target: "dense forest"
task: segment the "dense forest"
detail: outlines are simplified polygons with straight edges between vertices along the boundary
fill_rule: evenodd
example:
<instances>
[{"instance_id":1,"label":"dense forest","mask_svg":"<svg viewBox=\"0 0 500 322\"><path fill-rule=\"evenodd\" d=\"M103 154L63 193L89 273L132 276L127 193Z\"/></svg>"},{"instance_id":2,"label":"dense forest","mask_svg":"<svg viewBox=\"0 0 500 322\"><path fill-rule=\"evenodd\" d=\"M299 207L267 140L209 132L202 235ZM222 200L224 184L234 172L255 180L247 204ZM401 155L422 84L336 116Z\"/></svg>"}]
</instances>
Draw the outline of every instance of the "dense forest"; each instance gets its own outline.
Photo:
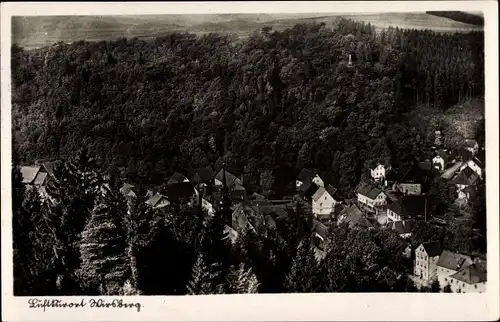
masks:
<instances>
[{"instance_id":1,"label":"dense forest","mask_svg":"<svg viewBox=\"0 0 500 322\"><path fill-rule=\"evenodd\" d=\"M13 129L22 163L29 164L41 159L65 158L84 144L95 153L99 166L109 172L120 172L132 182L163 183L174 170L207 166L219 167L224 160L232 172L253 177L266 170L276 178L274 189L278 194L283 183L292 180L302 167L315 168L327 174L348 195L358 182L365 165L379 158L389 158L395 167L403 168L422 154L434 129L419 125L405 115L417 104L425 104L439 111L484 93L484 68L483 33L449 34L391 28L378 33L368 24L339 19L332 30L321 24L301 24L280 32L267 28L243 41L227 35L210 35L174 34L152 40L125 39L107 42L76 42L70 45L62 44L31 51L14 46L12 51L13 101ZM348 66L349 54L352 58L352 66Z\"/></svg>"},{"instance_id":2,"label":"dense forest","mask_svg":"<svg viewBox=\"0 0 500 322\"><path fill-rule=\"evenodd\" d=\"M151 40L125 39L109 42L77 42L28 51L12 46L12 72L13 162L15 166L45 159L63 159L54 170L57 181L51 181L46 191L51 198L42 200L36 191L24 188L19 167L12 170L15 295L199 294L301 292L408 292L417 290L409 278L412 261L403 254L408 244L390 229L351 229L348 225L330 226L322 260L318 260L311 234L311 219L298 208L263 234L241 233L233 245L225 238L222 210L210 217L199 208L182 205L155 210L145 206L142 191L137 191L137 198L126 198L119 192L123 179L133 183L163 184L175 170L208 166L219 168L224 161L232 171L254 177L265 172L276 195L304 167L319 169L347 195L352 193L368 163L384 158L404 171L413 161L429 157L423 153L432 145L434 128L408 116L418 104L440 112L484 94L483 33L449 34L391 28L378 33L368 24L339 19L332 30L321 24L301 24L280 32L267 28L243 40L227 35L174 34ZM485 251L484 241L468 226L456 224L440 227L420 221L412 234L410 244L439 239L447 249L468 253ZM484 192L473 208L485 218ZM432 285L419 291L439 291L439 285Z\"/></svg>"},{"instance_id":3,"label":"dense forest","mask_svg":"<svg viewBox=\"0 0 500 322\"><path fill-rule=\"evenodd\" d=\"M429 14L442 17L448 18L456 21L482 26L484 25L484 19L482 16L465 12L459 11L428 11L425 13Z\"/></svg>"}]
</instances>

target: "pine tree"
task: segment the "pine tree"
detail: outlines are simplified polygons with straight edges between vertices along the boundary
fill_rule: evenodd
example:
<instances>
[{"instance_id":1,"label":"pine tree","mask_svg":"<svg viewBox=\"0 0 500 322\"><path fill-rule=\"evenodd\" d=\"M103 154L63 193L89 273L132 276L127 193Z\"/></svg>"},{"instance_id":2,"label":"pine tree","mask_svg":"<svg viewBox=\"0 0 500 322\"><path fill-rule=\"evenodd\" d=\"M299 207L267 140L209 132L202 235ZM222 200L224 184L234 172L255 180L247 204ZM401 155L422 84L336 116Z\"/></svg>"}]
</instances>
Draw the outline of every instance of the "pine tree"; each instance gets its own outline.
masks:
<instances>
[{"instance_id":1,"label":"pine tree","mask_svg":"<svg viewBox=\"0 0 500 322\"><path fill-rule=\"evenodd\" d=\"M246 269L244 263L240 263L240 264L237 270L234 266L231 267L228 275L229 283L229 287L230 293L236 293L240 294L251 293L257 293L258 291L259 283L256 277L251 268Z\"/></svg>"},{"instance_id":2,"label":"pine tree","mask_svg":"<svg viewBox=\"0 0 500 322\"><path fill-rule=\"evenodd\" d=\"M118 295L124 293L124 289L131 275L131 272L127 249L128 247L126 230L123 226L122 219L126 214L126 205L117 196L118 192L113 192L104 187L104 193L92 211L92 215L82 234L82 240L80 246L81 267L78 273L81 279L87 294L92 293L96 293L102 295Z\"/></svg>"},{"instance_id":3,"label":"pine tree","mask_svg":"<svg viewBox=\"0 0 500 322\"><path fill-rule=\"evenodd\" d=\"M319 286L318 275L319 271L316 259L315 259L311 244L308 240L303 240L299 245L297 253L293 260L291 269L285 279L285 289L289 292L297 292L301 293L318 291Z\"/></svg>"},{"instance_id":4,"label":"pine tree","mask_svg":"<svg viewBox=\"0 0 500 322\"><path fill-rule=\"evenodd\" d=\"M218 294L223 293L223 288L218 282L222 273L217 263L208 264L205 260L202 252L198 257L193 267L192 276L187 288L190 295L199 295Z\"/></svg>"}]
</instances>

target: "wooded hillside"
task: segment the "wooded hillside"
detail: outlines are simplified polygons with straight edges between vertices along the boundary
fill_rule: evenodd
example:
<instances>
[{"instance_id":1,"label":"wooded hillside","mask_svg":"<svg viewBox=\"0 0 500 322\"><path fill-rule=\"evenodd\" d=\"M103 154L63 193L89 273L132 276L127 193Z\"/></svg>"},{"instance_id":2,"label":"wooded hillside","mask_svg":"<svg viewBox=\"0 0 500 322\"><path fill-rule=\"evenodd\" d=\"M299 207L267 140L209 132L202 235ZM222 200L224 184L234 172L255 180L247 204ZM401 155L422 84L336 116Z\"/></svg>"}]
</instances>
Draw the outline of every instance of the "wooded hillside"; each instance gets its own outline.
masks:
<instances>
[{"instance_id":1,"label":"wooded hillside","mask_svg":"<svg viewBox=\"0 0 500 322\"><path fill-rule=\"evenodd\" d=\"M174 34L152 40L124 39L108 42L76 42L70 45L62 44L31 51L24 51L15 45L12 50L13 129L22 163L29 164L38 159L55 159L67 157L84 144L96 155L99 166L110 172L123 172L131 181L162 183L176 169L220 165L224 159L233 172L254 175L269 169L276 178L275 191L279 193L281 183L291 180L303 166L326 171L345 193L350 193L359 180L365 164L380 158L390 158L394 166L402 168L413 159L422 157L420 146L427 145L425 127L415 126L416 120L404 116L417 105L424 104L437 111L443 111L453 105L484 94L484 36L482 32L463 34L440 34L429 31L390 29L378 33L368 24L339 19L332 31L321 24L301 24L281 32L263 30L242 41L223 35L211 34L199 37L191 34ZM353 62L351 68L347 63L350 54Z\"/></svg>"}]
</instances>

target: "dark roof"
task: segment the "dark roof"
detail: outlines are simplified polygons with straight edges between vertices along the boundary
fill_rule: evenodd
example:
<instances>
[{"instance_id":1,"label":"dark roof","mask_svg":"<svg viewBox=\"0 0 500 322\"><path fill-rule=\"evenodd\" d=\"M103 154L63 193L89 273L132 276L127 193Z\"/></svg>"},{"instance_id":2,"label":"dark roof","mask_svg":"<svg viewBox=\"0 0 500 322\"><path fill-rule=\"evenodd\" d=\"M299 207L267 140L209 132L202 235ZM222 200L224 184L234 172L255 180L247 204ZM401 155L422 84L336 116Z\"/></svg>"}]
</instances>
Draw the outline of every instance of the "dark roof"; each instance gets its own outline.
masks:
<instances>
[{"instance_id":1,"label":"dark roof","mask_svg":"<svg viewBox=\"0 0 500 322\"><path fill-rule=\"evenodd\" d=\"M304 183L312 180L314 176L314 174L311 170L307 169L303 168L305 169L302 169L297 178L297 180L298 180Z\"/></svg>"},{"instance_id":2,"label":"dark roof","mask_svg":"<svg viewBox=\"0 0 500 322\"><path fill-rule=\"evenodd\" d=\"M318 221L319 220L314 219L312 225L312 232L317 234L322 237L320 238L326 239L328 235L328 229L325 225Z\"/></svg>"},{"instance_id":3,"label":"dark roof","mask_svg":"<svg viewBox=\"0 0 500 322\"><path fill-rule=\"evenodd\" d=\"M430 241L432 242L427 242L422 244L428 256L433 257L440 255L442 251L441 245L439 242L435 241Z\"/></svg>"},{"instance_id":4,"label":"dark roof","mask_svg":"<svg viewBox=\"0 0 500 322\"><path fill-rule=\"evenodd\" d=\"M204 168L200 168L192 169L188 171L188 175L191 181L195 183L208 183L212 181L214 177L214 174L211 168L212 167L202 167Z\"/></svg>"},{"instance_id":5,"label":"dark roof","mask_svg":"<svg viewBox=\"0 0 500 322\"><path fill-rule=\"evenodd\" d=\"M250 199L257 200L265 200L266 198L262 195L259 194L255 192L250 196L252 198Z\"/></svg>"},{"instance_id":6,"label":"dark roof","mask_svg":"<svg viewBox=\"0 0 500 322\"><path fill-rule=\"evenodd\" d=\"M475 172L471 177L467 177L467 175L463 172L465 171L461 171L455 178L452 182L453 184L468 185L473 185L476 181L478 178L478 176ZM467 169L466 167L464 170Z\"/></svg>"},{"instance_id":7,"label":"dark roof","mask_svg":"<svg viewBox=\"0 0 500 322\"><path fill-rule=\"evenodd\" d=\"M451 277L465 283L472 284L481 283L487 281L487 271L486 264L474 263L464 268L458 272L452 275Z\"/></svg>"},{"instance_id":8,"label":"dark roof","mask_svg":"<svg viewBox=\"0 0 500 322\"><path fill-rule=\"evenodd\" d=\"M427 167L427 164L415 164L417 165L412 166L405 174L400 181L402 183L410 183L425 184L429 178L429 171L424 168Z\"/></svg>"},{"instance_id":9,"label":"dark roof","mask_svg":"<svg viewBox=\"0 0 500 322\"><path fill-rule=\"evenodd\" d=\"M418 168L425 171L431 171L432 167L432 163L429 161L423 161L418 163Z\"/></svg>"},{"instance_id":10,"label":"dark roof","mask_svg":"<svg viewBox=\"0 0 500 322\"><path fill-rule=\"evenodd\" d=\"M299 188L299 191L302 196L305 197L309 198L313 196L319 188L314 182L311 181L303 183Z\"/></svg>"},{"instance_id":11,"label":"dark roof","mask_svg":"<svg viewBox=\"0 0 500 322\"><path fill-rule=\"evenodd\" d=\"M463 160L467 161L473 158L473 156L472 152L471 152L466 149L462 147L458 149L458 156L460 156Z\"/></svg>"},{"instance_id":12,"label":"dark roof","mask_svg":"<svg viewBox=\"0 0 500 322\"><path fill-rule=\"evenodd\" d=\"M52 177L54 177L54 169L58 166L62 164L63 163L59 160L55 161L49 162L44 162L43 165L43 167L48 174Z\"/></svg>"},{"instance_id":13,"label":"dark roof","mask_svg":"<svg viewBox=\"0 0 500 322\"><path fill-rule=\"evenodd\" d=\"M480 156L476 157L475 156L472 160L475 164L481 168L484 168L484 163Z\"/></svg>"},{"instance_id":14,"label":"dark roof","mask_svg":"<svg viewBox=\"0 0 500 322\"><path fill-rule=\"evenodd\" d=\"M404 220L400 221L397 221L389 222L387 227L395 231L399 234L404 234L411 233L414 227L415 222L412 220Z\"/></svg>"},{"instance_id":15,"label":"dark roof","mask_svg":"<svg viewBox=\"0 0 500 322\"><path fill-rule=\"evenodd\" d=\"M167 185L171 185L183 182L187 179L187 177L177 172L174 172L167 183Z\"/></svg>"},{"instance_id":16,"label":"dark roof","mask_svg":"<svg viewBox=\"0 0 500 322\"><path fill-rule=\"evenodd\" d=\"M339 224L346 223L348 223L351 228L355 226L356 225L367 226L371 226L371 224L363 215L363 214L359 208L354 204L349 207L342 210L339 215L339 221L338 219Z\"/></svg>"},{"instance_id":17,"label":"dark roof","mask_svg":"<svg viewBox=\"0 0 500 322\"><path fill-rule=\"evenodd\" d=\"M340 201L344 200L344 197L342 193L338 189L333 186L329 184L326 186L326 190L336 201Z\"/></svg>"},{"instance_id":18,"label":"dark roof","mask_svg":"<svg viewBox=\"0 0 500 322\"><path fill-rule=\"evenodd\" d=\"M403 218L412 218L424 215L426 211L427 206L427 213L431 207L432 201L428 196L422 195L406 195L401 197L401 199L390 204L388 208L399 215Z\"/></svg>"},{"instance_id":19,"label":"dark roof","mask_svg":"<svg viewBox=\"0 0 500 322\"><path fill-rule=\"evenodd\" d=\"M242 183L240 179L226 170L225 172L226 178L226 183L227 187L231 189L236 184L242 185ZM218 180L222 182L223 176L223 170L220 170L215 177Z\"/></svg>"},{"instance_id":20,"label":"dark roof","mask_svg":"<svg viewBox=\"0 0 500 322\"><path fill-rule=\"evenodd\" d=\"M456 271L458 271L467 266L472 264L472 259L468 256L452 252L445 249L442 252L438 261L436 265L442 267Z\"/></svg>"},{"instance_id":21,"label":"dark roof","mask_svg":"<svg viewBox=\"0 0 500 322\"><path fill-rule=\"evenodd\" d=\"M386 171L385 179L388 181L397 181L400 177L398 171L395 169L393 168L388 171Z\"/></svg>"},{"instance_id":22,"label":"dark roof","mask_svg":"<svg viewBox=\"0 0 500 322\"><path fill-rule=\"evenodd\" d=\"M477 173L471 168L467 165L462 171L465 175L466 177L470 179L474 177L475 176L477 176ZM475 177L474 181L476 179Z\"/></svg>"},{"instance_id":23,"label":"dark roof","mask_svg":"<svg viewBox=\"0 0 500 322\"><path fill-rule=\"evenodd\" d=\"M366 183L361 183L356 190L356 192L373 200L382 192L382 190L378 188Z\"/></svg>"},{"instance_id":24,"label":"dark roof","mask_svg":"<svg viewBox=\"0 0 500 322\"><path fill-rule=\"evenodd\" d=\"M179 199L188 198L192 197L194 193L194 188L192 183L190 182L181 182L179 183L171 184L166 186L165 189L165 194L170 201Z\"/></svg>"}]
</instances>

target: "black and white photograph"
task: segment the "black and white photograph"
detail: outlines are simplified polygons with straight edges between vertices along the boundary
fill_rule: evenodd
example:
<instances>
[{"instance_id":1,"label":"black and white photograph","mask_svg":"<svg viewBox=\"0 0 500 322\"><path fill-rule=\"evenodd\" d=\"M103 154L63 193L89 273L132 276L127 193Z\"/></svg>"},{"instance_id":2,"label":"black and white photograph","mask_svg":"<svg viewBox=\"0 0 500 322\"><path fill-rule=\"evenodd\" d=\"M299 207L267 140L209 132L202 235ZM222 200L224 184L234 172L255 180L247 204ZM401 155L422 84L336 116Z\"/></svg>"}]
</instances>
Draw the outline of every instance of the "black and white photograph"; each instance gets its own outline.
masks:
<instances>
[{"instance_id":1,"label":"black and white photograph","mask_svg":"<svg viewBox=\"0 0 500 322\"><path fill-rule=\"evenodd\" d=\"M182 296L248 294L324 293L489 293L486 194L491 180L498 182L498 173L487 166L486 112L485 19L484 11L430 10L392 12L390 5L385 12L244 13L89 15L18 15L10 17L10 45L10 73L11 209L13 297Z\"/></svg>"}]
</instances>

